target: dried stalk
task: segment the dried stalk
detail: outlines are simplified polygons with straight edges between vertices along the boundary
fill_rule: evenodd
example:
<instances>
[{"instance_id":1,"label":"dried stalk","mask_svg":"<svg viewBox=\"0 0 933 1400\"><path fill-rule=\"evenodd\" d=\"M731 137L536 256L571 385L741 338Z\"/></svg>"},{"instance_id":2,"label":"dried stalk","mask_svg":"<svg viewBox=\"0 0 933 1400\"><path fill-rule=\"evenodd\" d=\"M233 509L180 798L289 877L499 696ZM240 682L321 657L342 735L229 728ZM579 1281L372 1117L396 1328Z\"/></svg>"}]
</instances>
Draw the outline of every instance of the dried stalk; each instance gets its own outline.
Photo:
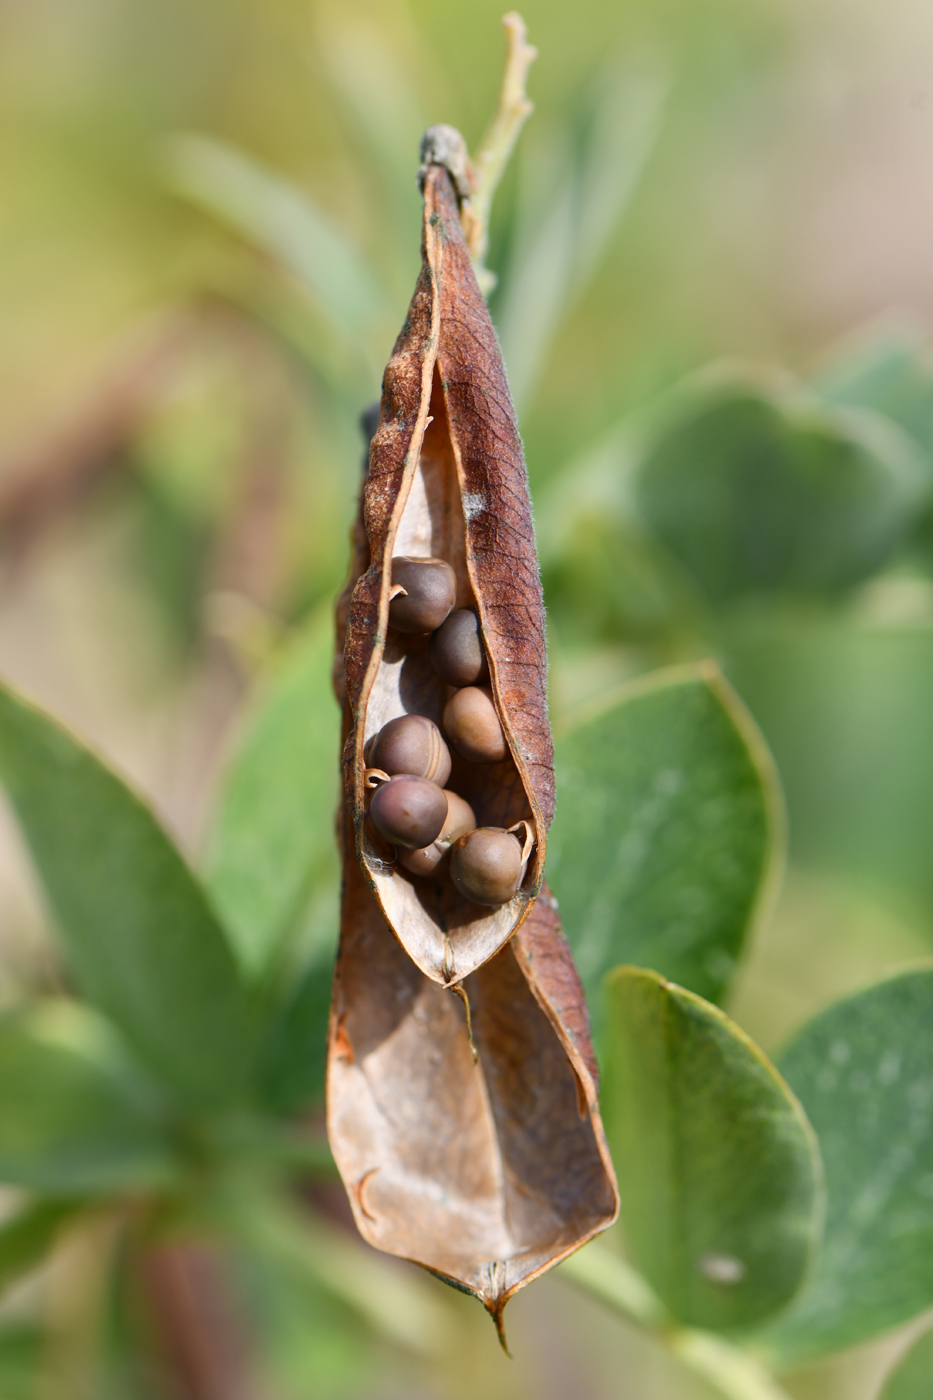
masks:
<instances>
[{"instance_id":1,"label":"dried stalk","mask_svg":"<svg viewBox=\"0 0 933 1400\"><path fill-rule=\"evenodd\" d=\"M257 1400L249 1380L248 1347L225 1279L220 1255L210 1247L189 1242L171 1242L149 1249L142 1260L142 1280L152 1318L158 1355L177 1392L178 1400Z\"/></svg>"},{"instance_id":2,"label":"dried stalk","mask_svg":"<svg viewBox=\"0 0 933 1400\"><path fill-rule=\"evenodd\" d=\"M492 199L525 121L534 108L526 92L527 75L538 51L526 42L526 25L518 12L510 12L502 18L507 35L507 52L498 105L472 164L469 199L461 206L461 219L467 244L481 291L487 297L496 284L496 276L484 266L488 248L488 228Z\"/></svg>"}]
</instances>

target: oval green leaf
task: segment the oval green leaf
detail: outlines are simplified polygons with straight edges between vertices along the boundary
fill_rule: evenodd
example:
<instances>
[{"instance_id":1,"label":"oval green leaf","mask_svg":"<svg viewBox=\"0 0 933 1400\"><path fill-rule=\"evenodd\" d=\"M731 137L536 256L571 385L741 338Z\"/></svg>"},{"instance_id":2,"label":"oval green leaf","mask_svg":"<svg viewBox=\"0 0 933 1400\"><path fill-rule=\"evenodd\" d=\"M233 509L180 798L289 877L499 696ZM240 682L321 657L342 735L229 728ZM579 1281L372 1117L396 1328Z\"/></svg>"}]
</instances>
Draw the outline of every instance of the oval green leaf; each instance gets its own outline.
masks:
<instances>
[{"instance_id":1,"label":"oval green leaf","mask_svg":"<svg viewBox=\"0 0 933 1400\"><path fill-rule=\"evenodd\" d=\"M333 624L330 612L317 618L278 661L253 712L244 737L227 772L208 844L205 875L208 892L231 934L241 966L252 976L263 972L296 922L309 891L330 891L336 933L338 866L334 834L334 814L338 800L338 710L331 686Z\"/></svg>"},{"instance_id":2,"label":"oval green leaf","mask_svg":"<svg viewBox=\"0 0 933 1400\"><path fill-rule=\"evenodd\" d=\"M228 1103L243 1090L253 1039L253 1017L226 938L193 874L146 806L115 774L57 723L6 689L0 687L0 779L11 800L53 912L70 963L85 995L119 1027L141 1059L186 1100L204 1106Z\"/></svg>"},{"instance_id":3,"label":"oval green leaf","mask_svg":"<svg viewBox=\"0 0 933 1400\"><path fill-rule=\"evenodd\" d=\"M637 503L643 519L709 598L720 602L749 593L833 594L853 585L880 569L923 508L930 489L918 446L888 418L865 411L833 409L745 383L722 385L694 400L656 440L643 459L637 485Z\"/></svg>"},{"instance_id":4,"label":"oval green leaf","mask_svg":"<svg viewBox=\"0 0 933 1400\"><path fill-rule=\"evenodd\" d=\"M819 1232L821 1197L818 1150L801 1108L768 1060L719 1009L650 972L620 967L607 978L607 1048L604 1057L604 1116L619 1182L622 1225L632 1258L673 1316L686 1325L713 1330L743 1329L768 1317L788 1304L805 1279Z\"/></svg>"},{"instance_id":5,"label":"oval green leaf","mask_svg":"<svg viewBox=\"0 0 933 1400\"><path fill-rule=\"evenodd\" d=\"M928 467L933 446L933 371L930 366L925 335L918 326L903 323L872 332L847 347L812 380L813 390L831 403L858 408L867 408L886 415L902 427L922 447Z\"/></svg>"},{"instance_id":6,"label":"oval green leaf","mask_svg":"<svg viewBox=\"0 0 933 1400\"><path fill-rule=\"evenodd\" d=\"M649 967L710 999L719 999L736 967L743 944L776 884L783 852L783 821L780 795L771 759L751 718L715 666L708 664L660 671L628 688L621 698L556 741L557 813L548 841L548 877L560 900L563 921L581 974L598 1016L601 979L607 970L623 962Z\"/></svg>"},{"instance_id":7,"label":"oval green leaf","mask_svg":"<svg viewBox=\"0 0 933 1400\"><path fill-rule=\"evenodd\" d=\"M769 1337L769 1345L785 1360L809 1359L862 1341L933 1307L933 968L901 974L837 1003L805 1025L779 1059L780 1068L803 1105L819 1139L826 1172L827 1212L825 1241L818 1266L805 1292Z\"/></svg>"},{"instance_id":8,"label":"oval green leaf","mask_svg":"<svg viewBox=\"0 0 933 1400\"><path fill-rule=\"evenodd\" d=\"M106 1025L78 1005L62 1001L0 1018L0 1182L65 1196L163 1186L174 1168L167 1136L151 1091L121 1058ZM15 1223L0 1233L0 1280L4 1277L5 1251L11 1249L19 1262L25 1243L33 1242L36 1232L16 1228ZM53 1227L55 1212L39 1215L33 1225Z\"/></svg>"}]
</instances>

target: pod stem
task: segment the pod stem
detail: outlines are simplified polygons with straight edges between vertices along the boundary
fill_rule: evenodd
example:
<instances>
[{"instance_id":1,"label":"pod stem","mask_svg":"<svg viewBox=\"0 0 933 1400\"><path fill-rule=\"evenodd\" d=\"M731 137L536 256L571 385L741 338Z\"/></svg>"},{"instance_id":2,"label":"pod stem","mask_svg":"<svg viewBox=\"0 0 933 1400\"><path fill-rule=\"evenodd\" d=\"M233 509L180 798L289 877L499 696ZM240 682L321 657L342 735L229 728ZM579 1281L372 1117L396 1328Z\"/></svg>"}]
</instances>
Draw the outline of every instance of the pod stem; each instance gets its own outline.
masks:
<instances>
[{"instance_id":1,"label":"pod stem","mask_svg":"<svg viewBox=\"0 0 933 1400\"><path fill-rule=\"evenodd\" d=\"M507 51L498 104L474 160L470 159L464 138L457 129L445 124L434 125L425 132L421 144L421 166L417 176L422 190L428 169L433 164L443 165L451 176L457 196L459 213L465 240L479 288L486 297L496 285L496 276L484 265L488 249L488 229L492 200L524 123L534 108L526 92L527 74L538 50L526 43L526 25L518 12L511 12L502 17L507 36Z\"/></svg>"},{"instance_id":2,"label":"pod stem","mask_svg":"<svg viewBox=\"0 0 933 1400\"><path fill-rule=\"evenodd\" d=\"M449 988L462 1002L465 1014L466 1027L473 1063L478 1065L478 1053L473 1038L471 1008L466 991L460 983L451 983Z\"/></svg>"},{"instance_id":3,"label":"pod stem","mask_svg":"<svg viewBox=\"0 0 933 1400\"><path fill-rule=\"evenodd\" d=\"M462 209L462 221L466 240L480 288L486 296L495 287L496 277L485 266L488 244L488 229L492 200L525 121L534 108L526 92L528 72L537 55L537 49L527 43L525 23L521 15L513 11L505 15L502 22L507 34L507 50L498 104L478 150L472 161L471 197Z\"/></svg>"}]
</instances>

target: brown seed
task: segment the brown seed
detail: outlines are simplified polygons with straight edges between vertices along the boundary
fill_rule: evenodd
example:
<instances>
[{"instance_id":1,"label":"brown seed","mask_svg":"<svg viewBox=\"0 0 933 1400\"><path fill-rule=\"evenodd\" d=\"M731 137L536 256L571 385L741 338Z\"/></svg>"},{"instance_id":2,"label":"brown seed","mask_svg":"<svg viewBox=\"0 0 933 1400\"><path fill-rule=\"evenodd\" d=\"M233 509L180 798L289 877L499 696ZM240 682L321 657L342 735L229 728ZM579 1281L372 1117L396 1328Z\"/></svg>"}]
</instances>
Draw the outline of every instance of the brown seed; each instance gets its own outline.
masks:
<instances>
[{"instance_id":1,"label":"brown seed","mask_svg":"<svg viewBox=\"0 0 933 1400\"><path fill-rule=\"evenodd\" d=\"M448 803L445 793L434 783L415 775L398 775L377 787L370 808L370 816L376 828L385 839L398 846L410 848L421 848L430 845L440 834L447 816Z\"/></svg>"},{"instance_id":2,"label":"brown seed","mask_svg":"<svg viewBox=\"0 0 933 1400\"><path fill-rule=\"evenodd\" d=\"M454 884L460 893L473 902L485 906L496 907L505 903L518 891L523 877L522 850L517 838L500 828L479 828L461 837L451 848L450 874Z\"/></svg>"},{"instance_id":3,"label":"brown seed","mask_svg":"<svg viewBox=\"0 0 933 1400\"><path fill-rule=\"evenodd\" d=\"M426 876L433 873L447 854L452 844L460 837L476 827L475 814L469 804L457 794L449 790L444 790L448 803L448 815L440 835L429 846L419 849L402 851L399 855L399 864L413 875Z\"/></svg>"},{"instance_id":4,"label":"brown seed","mask_svg":"<svg viewBox=\"0 0 933 1400\"><path fill-rule=\"evenodd\" d=\"M413 714L401 716L390 721L379 731L367 753L367 765L382 770L390 775L407 774L425 778L442 787L450 775L451 761L449 750L437 726L427 717Z\"/></svg>"},{"instance_id":5,"label":"brown seed","mask_svg":"<svg viewBox=\"0 0 933 1400\"><path fill-rule=\"evenodd\" d=\"M397 556L392 559L392 587L403 589L390 601L388 619L391 626L404 633L419 633L432 632L444 622L453 607L456 597L456 576L452 567L444 560Z\"/></svg>"},{"instance_id":6,"label":"brown seed","mask_svg":"<svg viewBox=\"0 0 933 1400\"><path fill-rule=\"evenodd\" d=\"M451 685L462 687L485 682L489 676L487 660L480 635L477 615L470 609L456 609L432 635L429 646L429 655L435 671L440 678Z\"/></svg>"},{"instance_id":7,"label":"brown seed","mask_svg":"<svg viewBox=\"0 0 933 1400\"><path fill-rule=\"evenodd\" d=\"M444 730L450 742L461 757L477 763L492 763L504 759L509 752L489 687L465 687L454 694L445 707L442 721Z\"/></svg>"}]
</instances>

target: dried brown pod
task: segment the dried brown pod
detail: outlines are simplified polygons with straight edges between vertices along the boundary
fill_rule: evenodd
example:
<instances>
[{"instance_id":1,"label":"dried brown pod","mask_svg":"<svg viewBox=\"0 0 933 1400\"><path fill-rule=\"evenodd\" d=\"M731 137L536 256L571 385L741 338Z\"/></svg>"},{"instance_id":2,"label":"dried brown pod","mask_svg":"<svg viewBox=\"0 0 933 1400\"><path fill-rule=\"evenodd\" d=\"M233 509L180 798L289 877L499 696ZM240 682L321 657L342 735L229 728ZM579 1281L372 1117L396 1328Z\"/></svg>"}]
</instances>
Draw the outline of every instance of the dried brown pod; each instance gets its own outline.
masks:
<instances>
[{"instance_id":1,"label":"dried brown pod","mask_svg":"<svg viewBox=\"0 0 933 1400\"><path fill-rule=\"evenodd\" d=\"M599 1117L596 1078L584 996L551 899L545 890L512 940L462 984L471 1015L472 1033L462 1001L421 973L388 930L347 833L341 936L330 1025L327 1093L330 1142L362 1237L381 1250L415 1261L483 1301L502 1331L502 1309L514 1293L612 1223L618 1206L615 1180Z\"/></svg>"},{"instance_id":2,"label":"dried brown pod","mask_svg":"<svg viewBox=\"0 0 933 1400\"><path fill-rule=\"evenodd\" d=\"M380 426L374 438L348 584L338 605L335 687L343 705L347 804L340 820L345 882L329 1036L327 1098L330 1142L362 1236L377 1248L416 1261L484 1302L502 1331L502 1310L512 1294L613 1222L619 1200L598 1109L586 1004L550 894L541 885L546 829L553 811L551 745L546 716L543 617L523 460L495 336L463 243L455 186L436 146L424 172L425 215L422 275L402 334L387 368ZM417 712L437 721L450 692L431 667L426 636L393 641L388 631L389 561L398 553L449 560L457 573L457 606L475 609L509 756L498 764L473 765L455 756L450 787L468 801L481 825L517 829L528 873L518 893L499 909L478 914L446 878L409 878L396 860L371 842L365 826L365 743L398 715Z\"/></svg>"},{"instance_id":3,"label":"dried brown pod","mask_svg":"<svg viewBox=\"0 0 933 1400\"><path fill-rule=\"evenodd\" d=\"M410 956L427 976L445 985L459 982L497 952L526 917L540 886L553 803L552 747L546 712L544 615L522 448L494 329L476 282L460 223L457 192L447 167L429 160L424 168L423 266L409 313L384 375L381 422L373 437L362 505L363 533L356 536L356 575L349 601L344 660L350 723L344 757L345 784L359 858L386 918ZM507 757L480 767L455 758L449 785L469 802L480 825L507 827L527 820L535 843L520 890L500 908L482 911L440 881L428 886L411 877L374 838L365 820L364 745L390 721L411 712L439 721L449 691L430 663L427 636L400 636L389 627L393 557L446 559L457 577L456 607L476 611L489 669L489 683L507 746Z\"/></svg>"}]
</instances>

